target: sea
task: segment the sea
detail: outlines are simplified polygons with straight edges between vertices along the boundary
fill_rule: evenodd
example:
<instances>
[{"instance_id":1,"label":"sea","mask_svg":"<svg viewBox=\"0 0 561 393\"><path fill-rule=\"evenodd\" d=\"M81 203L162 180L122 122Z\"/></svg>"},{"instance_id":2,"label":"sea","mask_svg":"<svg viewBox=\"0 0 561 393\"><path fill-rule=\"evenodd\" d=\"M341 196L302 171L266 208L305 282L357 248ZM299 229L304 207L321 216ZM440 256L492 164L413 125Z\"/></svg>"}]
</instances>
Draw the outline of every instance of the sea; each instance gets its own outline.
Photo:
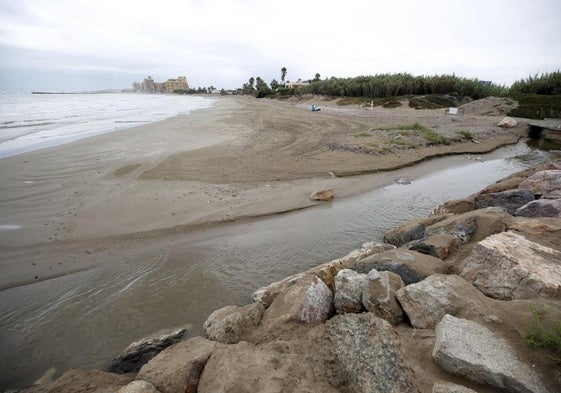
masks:
<instances>
[{"instance_id":1,"label":"sea","mask_svg":"<svg viewBox=\"0 0 561 393\"><path fill-rule=\"evenodd\" d=\"M153 122L180 115L184 115L194 110L211 107L215 100L207 97L178 95L120 93L88 94L42 94L1 92L0 97L0 158L6 157L66 143L104 133Z\"/></svg>"}]
</instances>

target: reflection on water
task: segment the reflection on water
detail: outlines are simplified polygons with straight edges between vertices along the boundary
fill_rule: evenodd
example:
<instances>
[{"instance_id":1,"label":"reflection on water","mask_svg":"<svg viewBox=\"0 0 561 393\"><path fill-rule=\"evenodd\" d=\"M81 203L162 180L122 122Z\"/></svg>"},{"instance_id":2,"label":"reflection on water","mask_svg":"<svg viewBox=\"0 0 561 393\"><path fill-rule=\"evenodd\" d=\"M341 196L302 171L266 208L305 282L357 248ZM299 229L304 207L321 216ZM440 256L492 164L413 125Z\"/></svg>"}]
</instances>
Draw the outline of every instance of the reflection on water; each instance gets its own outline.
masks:
<instances>
[{"instance_id":1,"label":"reflection on water","mask_svg":"<svg viewBox=\"0 0 561 393\"><path fill-rule=\"evenodd\" d=\"M252 292L259 287L343 255L367 241L380 241L388 230L413 218L426 216L434 207L446 200L464 197L511 173L560 156L560 150L542 151L519 144L483 157L483 162L466 160L462 165L442 168L407 185L394 184L359 196L335 201L318 207L245 224L230 224L236 229L230 234L192 243L177 237L172 246L86 271L0 292L0 347L1 389L6 389L31 383L52 366L61 372L71 367L105 368L112 357L135 339L163 328L194 324L191 335L201 335L202 324L210 312L225 305L249 303Z\"/></svg>"}]
</instances>

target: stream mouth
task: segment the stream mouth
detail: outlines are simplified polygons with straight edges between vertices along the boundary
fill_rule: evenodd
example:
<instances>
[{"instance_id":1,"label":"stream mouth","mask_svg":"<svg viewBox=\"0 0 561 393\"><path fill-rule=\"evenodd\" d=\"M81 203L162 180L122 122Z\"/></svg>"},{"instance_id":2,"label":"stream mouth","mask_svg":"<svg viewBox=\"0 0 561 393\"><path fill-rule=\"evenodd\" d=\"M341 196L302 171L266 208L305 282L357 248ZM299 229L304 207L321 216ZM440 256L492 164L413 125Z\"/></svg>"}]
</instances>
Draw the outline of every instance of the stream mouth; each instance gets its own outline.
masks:
<instances>
[{"instance_id":1,"label":"stream mouth","mask_svg":"<svg viewBox=\"0 0 561 393\"><path fill-rule=\"evenodd\" d=\"M387 231L409 220L427 216L433 208L445 201L465 197L514 172L561 157L559 146L548 149L537 148L522 142L478 157L449 157L422 163L430 174L417 178L410 176L411 184L394 184L353 197L338 199L328 204L250 222L225 224L230 229L195 238L176 233L165 244L139 252L131 248L130 257L106 263L102 266L36 283L1 291L0 340L0 386L4 390L30 385L53 366L59 375L70 368L106 369L111 359L134 340L164 328L192 325L189 336L201 335L203 323L211 312L224 306L249 304L252 293L260 287L344 255L368 241L381 241ZM403 176L403 171L386 173L392 178Z\"/></svg>"}]
</instances>

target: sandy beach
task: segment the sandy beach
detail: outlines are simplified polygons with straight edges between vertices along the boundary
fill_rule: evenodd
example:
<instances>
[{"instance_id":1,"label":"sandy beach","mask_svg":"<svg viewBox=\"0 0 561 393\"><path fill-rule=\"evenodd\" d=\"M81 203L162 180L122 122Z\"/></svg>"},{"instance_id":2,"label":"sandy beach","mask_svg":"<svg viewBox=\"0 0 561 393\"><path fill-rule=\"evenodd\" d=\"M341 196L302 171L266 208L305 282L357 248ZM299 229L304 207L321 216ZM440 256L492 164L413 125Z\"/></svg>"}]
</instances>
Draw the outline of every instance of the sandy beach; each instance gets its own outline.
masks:
<instances>
[{"instance_id":1,"label":"sandy beach","mask_svg":"<svg viewBox=\"0 0 561 393\"><path fill-rule=\"evenodd\" d=\"M427 158L449 154L478 154L515 142L519 137L520 129L505 130L495 126L501 117L471 113L458 117L445 115L444 110L416 110L406 107L391 109L380 108L338 107L334 101L294 101L260 100L248 97L219 97L212 108L195 111L189 115L98 136L56 147L2 159L0 169L0 214L1 220L0 243L3 275L0 281L0 290L39 281L85 269L103 262L107 253L127 253L126 243L144 239L142 247L151 248L171 233L187 233L194 228L299 209L318 204L308 200L308 195L316 189L333 188L337 198L359 194L394 181L379 171L406 166ZM459 129L469 131L478 143L468 140L446 145L405 149L386 145L388 131L371 131L375 129L416 122L455 138ZM309 110L310 102L315 102L323 111L315 113ZM379 146L378 151L367 150L364 146Z\"/></svg>"}]
</instances>

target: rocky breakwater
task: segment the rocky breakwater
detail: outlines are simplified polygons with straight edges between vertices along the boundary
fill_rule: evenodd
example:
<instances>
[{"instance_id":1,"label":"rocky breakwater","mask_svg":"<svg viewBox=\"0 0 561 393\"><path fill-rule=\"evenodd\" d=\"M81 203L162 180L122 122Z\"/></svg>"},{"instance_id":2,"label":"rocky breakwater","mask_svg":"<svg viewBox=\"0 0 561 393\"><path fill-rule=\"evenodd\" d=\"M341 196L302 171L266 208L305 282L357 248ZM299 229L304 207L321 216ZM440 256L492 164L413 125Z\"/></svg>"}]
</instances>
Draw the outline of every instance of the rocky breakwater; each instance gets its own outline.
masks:
<instances>
[{"instance_id":1,"label":"rocky breakwater","mask_svg":"<svg viewBox=\"0 0 561 393\"><path fill-rule=\"evenodd\" d=\"M124 376L113 373L72 370L53 382L33 387L25 391L58 392L277 392L532 392L541 393L561 391L561 377L559 343L561 339L561 163L551 163L512 175L465 199L447 202L435 209L430 217L409 222L385 235L385 244L369 243L345 256L257 290L252 297L253 302L245 306L229 306L213 312L204 324L205 337L190 338L168 346L141 367L139 371ZM547 336L545 347L536 349L529 343L540 344L540 334Z\"/></svg>"}]
</instances>

